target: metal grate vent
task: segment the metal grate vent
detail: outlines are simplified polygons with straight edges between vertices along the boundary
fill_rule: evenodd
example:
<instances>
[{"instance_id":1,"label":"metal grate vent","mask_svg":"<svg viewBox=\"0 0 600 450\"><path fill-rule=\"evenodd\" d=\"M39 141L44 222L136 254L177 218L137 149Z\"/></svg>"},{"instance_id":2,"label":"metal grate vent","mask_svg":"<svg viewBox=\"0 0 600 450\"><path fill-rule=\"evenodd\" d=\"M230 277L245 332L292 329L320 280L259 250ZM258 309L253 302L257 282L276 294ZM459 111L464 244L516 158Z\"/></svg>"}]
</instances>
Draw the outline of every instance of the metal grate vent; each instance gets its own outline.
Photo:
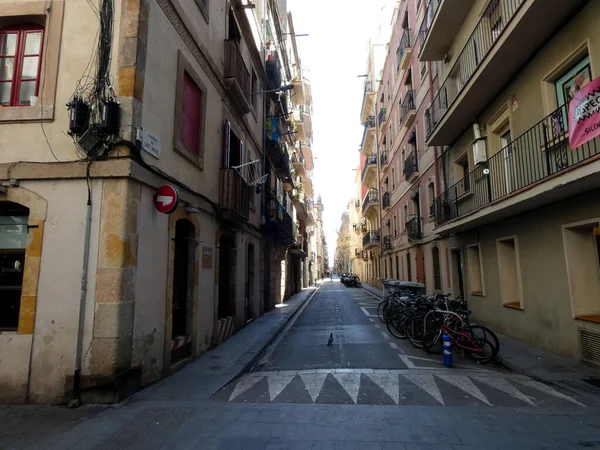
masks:
<instances>
[{"instance_id":1,"label":"metal grate vent","mask_svg":"<svg viewBox=\"0 0 600 450\"><path fill-rule=\"evenodd\" d=\"M583 361L594 364L600 366L600 334L583 329L580 329L580 336L582 352L582 357Z\"/></svg>"}]
</instances>

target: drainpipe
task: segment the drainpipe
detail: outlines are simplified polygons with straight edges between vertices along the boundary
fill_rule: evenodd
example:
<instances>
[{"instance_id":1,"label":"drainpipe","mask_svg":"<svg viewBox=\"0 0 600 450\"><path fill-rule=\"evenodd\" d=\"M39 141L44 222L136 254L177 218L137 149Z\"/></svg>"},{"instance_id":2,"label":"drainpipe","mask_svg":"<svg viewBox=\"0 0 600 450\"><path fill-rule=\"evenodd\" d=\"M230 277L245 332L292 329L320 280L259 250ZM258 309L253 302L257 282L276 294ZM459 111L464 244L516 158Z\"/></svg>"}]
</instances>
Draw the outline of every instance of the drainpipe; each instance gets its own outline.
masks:
<instances>
[{"instance_id":1,"label":"drainpipe","mask_svg":"<svg viewBox=\"0 0 600 450\"><path fill-rule=\"evenodd\" d=\"M91 191L91 187L89 175L92 161L89 161L87 168L88 196L86 211L85 232L84 241L84 247L81 280L81 287L77 337L76 344L75 367L74 371L72 399L68 406L72 408L77 407L81 404L80 396L81 392L80 387L81 376L83 336L85 316L86 310L85 311L87 292L87 284L89 260L90 239L91 231L91 216L92 210Z\"/></svg>"}]
</instances>

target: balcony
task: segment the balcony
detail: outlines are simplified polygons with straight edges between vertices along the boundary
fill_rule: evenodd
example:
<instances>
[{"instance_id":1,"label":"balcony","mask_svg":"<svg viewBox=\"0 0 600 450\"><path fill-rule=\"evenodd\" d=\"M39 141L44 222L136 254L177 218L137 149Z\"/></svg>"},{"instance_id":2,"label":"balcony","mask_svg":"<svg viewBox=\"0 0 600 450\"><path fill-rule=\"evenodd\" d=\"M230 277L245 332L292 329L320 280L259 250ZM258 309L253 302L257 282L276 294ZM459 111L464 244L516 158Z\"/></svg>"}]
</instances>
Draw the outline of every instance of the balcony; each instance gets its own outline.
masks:
<instances>
[{"instance_id":1,"label":"balcony","mask_svg":"<svg viewBox=\"0 0 600 450\"><path fill-rule=\"evenodd\" d=\"M361 258L362 256L363 261L368 261L369 259L369 252L365 250L364 249L361 253Z\"/></svg>"},{"instance_id":2,"label":"balcony","mask_svg":"<svg viewBox=\"0 0 600 450\"><path fill-rule=\"evenodd\" d=\"M393 242L391 234L386 236L384 236L383 241L383 250L384 252L393 250Z\"/></svg>"},{"instance_id":3,"label":"balcony","mask_svg":"<svg viewBox=\"0 0 600 450\"><path fill-rule=\"evenodd\" d=\"M420 45L419 58L422 61L437 61L442 60L449 49L454 39L457 35L467 15L475 1L473 0L430 0L421 25L419 34L421 41Z\"/></svg>"},{"instance_id":4,"label":"balcony","mask_svg":"<svg viewBox=\"0 0 600 450\"><path fill-rule=\"evenodd\" d=\"M362 104L361 113L361 123L365 123L367 119L373 110L375 106L375 101L376 93L374 89L373 82L370 80L366 80L364 84L363 100Z\"/></svg>"},{"instance_id":5,"label":"balcony","mask_svg":"<svg viewBox=\"0 0 600 450\"><path fill-rule=\"evenodd\" d=\"M293 220L279 200L273 196L269 196L267 200L266 211L266 222L263 227L264 231L276 240L286 245L293 245L296 241L296 225Z\"/></svg>"},{"instance_id":6,"label":"balcony","mask_svg":"<svg viewBox=\"0 0 600 450\"><path fill-rule=\"evenodd\" d=\"M367 186L371 186L375 183L376 179L377 169L377 154L372 154L366 158L365 163L362 170L361 177L362 184Z\"/></svg>"},{"instance_id":7,"label":"balcony","mask_svg":"<svg viewBox=\"0 0 600 450\"><path fill-rule=\"evenodd\" d=\"M597 175L600 164L597 160L589 161L600 154L600 138L596 138L575 149L570 148L568 139L567 108L563 106L542 120L473 170L465 177L450 187L435 200L436 225L449 229L465 229L507 217L596 188L600 187L600 180Z\"/></svg>"},{"instance_id":8,"label":"balcony","mask_svg":"<svg viewBox=\"0 0 600 450\"><path fill-rule=\"evenodd\" d=\"M507 86L518 71L530 61L539 50L584 2L584 0L491 0L461 51L455 59L447 76L436 95L431 108L431 132L427 139L427 145L447 145L455 141L497 97Z\"/></svg>"},{"instance_id":9,"label":"balcony","mask_svg":"<svg viewBox=\"0 0 600 450\"><path fill-rule=\"evenodd\" d=\"M416 110L414 100L414 90L408 90L405 94L405 96L401 105L401 115L400 120L401 126L409 127L416 115Z\"/></svg>"},{"instance_id":10,"label":"balcony","mask_svg":"<svg viewBox=\"0 0 600 450\"><path fill-rule=\"evenodd\" d=\"M378 189L371 188L364 197L362 205L362 212L364 216L369 212L374 212L378 211L377 206L379 202L378 193Z\"/></svg>"},{"instance_id":11,"label":"balcony","mask_svg":"<svg viewBox=\"0 0 600 450\"><path fill-rule=\"evenodd\" d=\"M390 196L389 192L385 192L382 196L382 209L385 210L389 209L391 205Z\"/></svg>"},{"instance_id":12,"label":"balcony","mask_svg":"<svg viewBox=\"0 0 600 450\"><path fill-rule=\"evenodd\" d=\"M378 115L378 119L379 127L383 126L385 123L387 119L386 108L381 108L379 113Z\"/></svg>"},{"instance_id":13,"label":"balcony","mask_svg":"<svg viewBox=\"0 0 600 450\"><path fill-rule=\"evenodd\" d=\"M354 248L354 252L352 256L352 259L360 259L362 256L362 251L360 249L356 248L355 250Z\"/></svg>"},{"instance_id":14,"label":"balcony","mask_svg":"<svg viewBox=\"0 0 600 450\"><path fill-rule=\"evenodd\" d=\"M267 86L267 90L273 90L278 88L282 85L281 67L279 59L277 52L273 52L268 58L266 62Z\"/></svg>"},{"instance_id":15,"label":"balcony","mask_svg":"<svg viewBox=\"0 0 600 450\"><path fill-rule=\"evenodd\" d=\"M313 158L312 151L310 145L304 142L296 142L295 147L297 153L301 154L304 158L306 169L308 170L312 169L313 163Z\"/></svg>"},{"instance_id":16,"label":"balcony","mask_svg":"<svg viewBox=\"0 0 600 450\"><path fill-rule=\"evenodd\" d=\"M406 70L410 65L413 53L412 48L411 29L405 28L401 37L398 49L397 60L397 71L402 70Z\"/></svg>"},{"instance_id":17,"label":"balcony","mask_svg":"<svg viewBox=\"0 0 600 450\"><path fill-rule=\"evenodd\" d=\"M309 255L308 244L308 237L305 232L297 236L296 242L289 247L289 252L293 255L303 258L305 258Z\"/></svg>"},{"instance_id":18,"label":"balcony","mask_svg":"<svg viewBox=\"0 0 600 450\"><path fill-rule=\"evenodd\" d=\"M250 74L245 64L240 51L238 43L234 40L225 40L225 56L224 79L225 86L231 99L239 108L244 115L251 111L251 81Z\"/></svg>"},{"instance_id":19,"label":"balcony","mask_svg":"<svg viewBox=\"0 0 600 450\"><path fill-rule=\"evenodd\" d=\"M386 150L380 152L380 165L382 169L386 167L389 163L388 158L388 151L384 151Z\"/></svg>"},{"instance_id":20,"label":"balcony","mask_svg":"<svg viewBox=\"0 0 600 450\"><path fill-rule=\"evenodd\" d=\"M367 226L366 222L363 222L359 223L354 223L353 226L354 233L361 234L367 231Z\"/></svg>"},{"instance_id":21,"label":"balcony","mask_svg":"<svg viewBox=\"0 0 600 450\"><path fill-rule=\"evenodd\" d=\"M404 163L404 169L403 171L404 177L409 183L419 176L418 167L418 160L417 151L413 150L406 159Z\"/></svg>"},{"instance_id":22,"label":"balcony","mask_svg":"<svg viewBox=\"0 0 600 450\"><path fill-rule=\"evenodd\" d=\"M292 79L293 90L293 94L295 102L300 103L304 103L305 99L304 90L304 84L303 79L301 74L297 72L297 73Z\"/></svg>"},{"instance_id":23,"label":"balcony","mask_svg":"<svg viewBox=\"0 0 600 450\"><path fill-rule=\"evenodd\" d=\"M226 221L239 224L246 223L249 217L249 201L252 188L247 185L235 169L227 168L222 168L220 171L220 194L221 218Z\"/></svg>"},{"instance_id":24,"label":"balcony","mask_svg":"<svg viewBox=\"0 0 600 450\"><path fill-rule=\"evenodd\" d=\"M266 146L267 154L273 165L277 175L281 180L286 190L292 190L295 186L293 178L292 169L290 162L290 158L286 148L279 140L274 140L266 139Z\"/></svg>"},{"instance_id":25,"label":"balcony","mask_svg":"<svg viewBox=\"0 0 600 450\"><path fill-rule=\"evenodd\" d=\"M414 216L408 220L405 225L406 227L406 231L409 241L419 240L422 237L419 217Z\"/></svg>"},{"instance_id":26,"label":"balcony","mask_svg":"<svg viewBox=\"0 0 600 450\"><path fill-rule=\"evenodd\" d=\"M372 153L374 148L374 140L376 136L376 120L374 115L369 115L366 119L364 123L364 129L363 136L361 144L361 152L368 155Z\"/></svg>"},{"instance_id":27,"label":"balcony","mask_svg":"<svg viewBox=\"0 0 600 450\"><path fill-rule=\"evenodd\" d=\"M292 165L297 175L304 176L306 175L306 171L305 158L302 154L295 151L292 155Z\"/></svg>"},{"instance_id":28,"label":"balcony","mask_svg":"<svg viewBox=\"0 0 600 450\"><path fill-rule=\"evenodd\" d=\"M372 230L368 232L363 236L363 242L362 240L363 248L366 249L373 248L379 245L380 241L380 231L378 230Z\"/></svg>"}]
</instances>

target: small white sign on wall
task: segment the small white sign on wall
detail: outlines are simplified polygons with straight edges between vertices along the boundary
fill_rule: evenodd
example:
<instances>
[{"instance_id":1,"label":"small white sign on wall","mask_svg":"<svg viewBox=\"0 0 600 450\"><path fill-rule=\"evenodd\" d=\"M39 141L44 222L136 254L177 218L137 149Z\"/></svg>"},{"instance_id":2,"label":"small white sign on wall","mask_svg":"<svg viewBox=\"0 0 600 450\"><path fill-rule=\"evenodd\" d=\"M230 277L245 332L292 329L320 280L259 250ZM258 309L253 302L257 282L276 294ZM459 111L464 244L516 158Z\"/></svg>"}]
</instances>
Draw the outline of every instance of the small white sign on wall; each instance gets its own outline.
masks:
<instances>
[{"instance_id":1,"label":"small white sign on wall","mask_svg":"<svg viewBox=\"0 0 600 450\"><path fill-rule=\"evenodd\" d=\"M156 158L160 158L162 146L160 138L154 135L148 130L145 128L143 128L142 135L142 149L148 153Z\"/></svg>"}]
</instances>

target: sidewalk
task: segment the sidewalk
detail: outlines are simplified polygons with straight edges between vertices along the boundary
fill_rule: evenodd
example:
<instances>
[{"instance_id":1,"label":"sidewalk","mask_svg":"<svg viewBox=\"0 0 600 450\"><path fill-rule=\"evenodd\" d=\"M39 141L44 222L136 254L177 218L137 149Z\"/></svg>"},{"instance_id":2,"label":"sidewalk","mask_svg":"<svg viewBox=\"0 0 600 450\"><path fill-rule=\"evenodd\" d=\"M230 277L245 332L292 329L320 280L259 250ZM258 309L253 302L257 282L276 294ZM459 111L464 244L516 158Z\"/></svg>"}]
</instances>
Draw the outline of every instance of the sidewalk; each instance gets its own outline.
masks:
<instances>
[{"instance_id":1,"label":"sidewalk","mask_svg":"<svg viewBox=\"0 0 600 450\"><path fill-rule=\"evenodd\" d=\"M503 366L517 373L526 375L540 381L557 385L580 394L592 394L600 396L600 369L593 368L575 360L564 358L550 352L537 348L501 334L495 333L500 341L500 353L496 361ZM362 288L383 299L383 291L365 283ZM592 379L597 380L597 387L583 380Z\"/></svg>"},{"instance_id":2,"label":"sidewalk","mask_svg":"<svg viewBox=\"0 0 600 450\"><path fill-rule=\"evenodd\" d=\"M316 291L316 286L302 291L277 308L254 321L217 347L208 351L177 373L139 392L119 405L107 406L85 405L77 409L70 409L54 406L24 405L0 406L0 449L42 449L91 448L103 442L105 438L116 432L115 439L141 441L145 439L158 440L169 436L169 431L181 421L181 416L188 414L187 408L157 409L151 406L163 402L193 402L201 405L222 387L251 368L286 325ZM133 430L127 427L121 429L122 425L129 422L138 426Z\"/></svg>"}]
</instances>

